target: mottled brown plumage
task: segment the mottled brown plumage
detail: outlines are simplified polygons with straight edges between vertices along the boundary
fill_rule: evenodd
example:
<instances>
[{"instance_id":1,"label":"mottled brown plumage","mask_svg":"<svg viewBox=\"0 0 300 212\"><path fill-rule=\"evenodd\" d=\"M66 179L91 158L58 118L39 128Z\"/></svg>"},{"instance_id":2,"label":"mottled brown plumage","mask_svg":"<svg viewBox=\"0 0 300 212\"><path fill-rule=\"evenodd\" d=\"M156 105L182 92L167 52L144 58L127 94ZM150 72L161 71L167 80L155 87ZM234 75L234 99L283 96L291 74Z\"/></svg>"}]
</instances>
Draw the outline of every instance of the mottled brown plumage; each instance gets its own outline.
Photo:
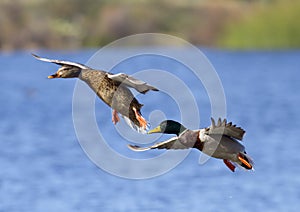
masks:
<instances>
[{"instance_id":1,"label":"mottled brown plumage","mask_svg":"<svg viewBox=\"0 0 300 212\"><path fill-rule=\"evenodd\" d=\"M122 73L114 74L100 70L95 70L87 66L77 63L65 61L55 60L40 57L36 55L32 55L37 59L42 61L54 63L63 66L54 74L49 76L48 78L78 78L86 82L89 86L97 95L101 99L109 106L113 109L113 113L112 120L116 124L119 120L117 113L118 112L124 117L129 119L132 123L127 123L133 128L141 132L145 132L147 126L147 122L141 115L140 111L142 106L134 96L128 87L131 87L135 89L140 93L144 94L150 90L159 91L156 88L144 82Z\"/></svg>"},{"instance_id":2,"label":"mottled brown plumage","mask_svg":"<svg viewBox=\"0 0 300 212\"><path fill-rule=\"evenodd\" d=\"M140 115L140 110L143 105L139 103L137 99L133 95L131 91L124 85L120 82L113 80L109 78L107 72L102 71L98 71L87 69L81 71L79 78L87 83L90 87L97 95L101 99L109 106L116 111L124 116L129 118L135 125L139 126L140 124L136 117L133 109L131 108L135 108Z\"/></svg>"}]
</instances>

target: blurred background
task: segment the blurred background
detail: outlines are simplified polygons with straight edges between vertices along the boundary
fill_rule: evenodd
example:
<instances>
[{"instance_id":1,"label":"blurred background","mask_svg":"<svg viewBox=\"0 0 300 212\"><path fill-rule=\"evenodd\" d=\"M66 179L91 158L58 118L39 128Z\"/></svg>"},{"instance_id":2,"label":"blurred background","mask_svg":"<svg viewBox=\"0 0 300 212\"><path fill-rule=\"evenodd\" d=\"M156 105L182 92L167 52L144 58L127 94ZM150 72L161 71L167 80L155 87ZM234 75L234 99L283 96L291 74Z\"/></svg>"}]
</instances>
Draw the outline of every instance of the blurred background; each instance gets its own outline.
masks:
<instances>
[{"instance_id":1,"label":"blurred background","mask_svg":"<svg viewBox=\"0 0 300 212\"><path fill-rule=\"evenodd\" d=\"M0 0L0 207L0 211L225 211L299 211L300 189L300 144L298 135L300 127L299 93L300 85L300 0L155 0L149 1L125 0ZM66 79L48 80L47 76L57 71L58 66L35 60L29 53L33 52L44 57L80 62L84 64L103 46L124 36L147 32L169 34L184 39L198 47L214 66L224 88L227 107L227 120L246 129L246 134L243 141L247 151L255 163L255 172L238 171L233 174L220 160L212 159L202 165L198 164L200 152L194 149L183 162L162 176L144 180L130 180L109 174L95 165L80 146L73 124L72 109L72 99L76 79ZM166 71L184 82L195 98L199 109L200 125L194 125L192 118L183 124L192 129L210 126L211 104L205 88L188 66L167 58L157 58L146 55L123 61L108 72L134 74L144 70L157 69ZM95 100L95 113L98 126L110 147L121 155L131 158L150 158L162 154L163 149L140 153L129 151L126 145L130 142L120 135L111 121L111 111L100 99ZM188 113L189 117L194 117L188 104L185 111L179 111L172 98L163 92L150 92L137 98L145 105L141 110L147 120L153 111L161 111L168 118L180 121L180 112ZM146 137L137 141L161 141L171 136L165 136L157 139L148 135L140 135ZM201 59L192 57L189 52L181 52L192 63L198 64ZM119 54L129 50L125 48L110 52L112 59ZM134 46L140 50L147 52L148 46ZM126 164L119 164L122 171L128 172ZM160 76L153 76L153 85L156 86L155 79L163 81ZM152 128L162 120L154 120ZM178 98L183 98L178 91Z\"/></svg>"},{"instance_id":2,"label":"blurred background","mask_svg":"<svg viewBox=\"0 0 300 212\"><path fill-rule=\"evenodd\" d=\"M195 45L214 47L243 49L250 48L265 48L269 49L280 48L296 48L300 46L300 30L298 21L300 17L300 0L217 0L213 1L205 0L174 0L165 0L141 1L135 0L87 0L83 3L79 0L0 0L0 49L9 50L33 48L62 49L86 48L103 46L110 42L128 35L139 33L153 32L170 34L184 39Z\"/></svg>"}]
</instances>

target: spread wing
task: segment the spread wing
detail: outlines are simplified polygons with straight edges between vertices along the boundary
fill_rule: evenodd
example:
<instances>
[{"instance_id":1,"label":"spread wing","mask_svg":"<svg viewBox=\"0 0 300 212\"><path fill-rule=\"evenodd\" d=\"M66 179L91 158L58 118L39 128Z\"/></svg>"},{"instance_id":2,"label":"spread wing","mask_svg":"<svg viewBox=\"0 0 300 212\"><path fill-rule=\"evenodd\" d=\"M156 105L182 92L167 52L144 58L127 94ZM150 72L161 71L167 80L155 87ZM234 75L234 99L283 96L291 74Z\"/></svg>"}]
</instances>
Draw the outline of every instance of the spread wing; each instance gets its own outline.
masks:
<instances>
[{"instance_id":1,"label":"spread wing","mask_svg":"<svg viewBox=\"0 0 300 212\"><path fill-rule=\"evenodd\" d=\"M178 141L178 137L174 137L172 138L167 140L163 142L157 143L151 146L147 147L142 147L135 145L128 145L128 148L134 151L146 151L152 149L187 149L189 148L185 146Z\"/></svg>"},{"instance_id":2,"label":"spread wing","mask_svg":"<svg viewBox=\"0 0 300 212\"><path fill-rule=\"evenodd\" d=\"M84 69L89 69L91 68L82 64L73 62L65 61L57 60L53 59L49 59L40 57L39 56L32 53L32 54L36 59L46 62L56 63L55 64L63 66L63 65L72 66L79 67L77 68Z\"/></svg>"},{"instance_id":3,"label":"spread wing","mask_svg":"<svg viewBox=\"0 0 300 212\"><path fill-rule=\"evenodd\" d=\"M109 74L108 72L107 77L111 79L117 81L121 83L123 83L127 86L131 87L135 89L139 92L143 94L144 94L150 90L157 91L158 91L158 89L150 85L143 81L142 81L130 76L123 73L113 74Z\"/></svg>"},{"instance_id":4,"label":"spread wing","mask_svg":"<svg viewBox=\"0 0 300 212\"><path fill-rule=\"evenodd\" d=\"M232 122L227 123L227 121L225 118L222 122L220 118L219 117L217 124L215 124L215 120L212 118L211 117L211 122L212 122L211 126L208 128L206 128L207 133L205 133L209 135L211 134L226 135L233 138L240 140L242 140L245 132L242 128L232 124Z\"/></svg>"}]
</instances>

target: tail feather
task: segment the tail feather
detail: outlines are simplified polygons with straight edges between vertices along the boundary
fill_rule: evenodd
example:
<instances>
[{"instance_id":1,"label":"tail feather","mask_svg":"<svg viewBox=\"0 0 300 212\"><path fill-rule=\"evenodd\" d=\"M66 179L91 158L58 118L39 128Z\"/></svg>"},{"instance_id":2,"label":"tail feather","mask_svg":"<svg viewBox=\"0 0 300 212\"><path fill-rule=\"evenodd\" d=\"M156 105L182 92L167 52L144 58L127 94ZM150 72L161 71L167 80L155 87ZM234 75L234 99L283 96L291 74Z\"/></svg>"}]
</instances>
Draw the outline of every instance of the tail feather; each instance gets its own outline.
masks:
<instances>
[{"instance_id":1,"label":"tail feather","mask_svg":"<svg viewBox=\"0 0 300 212\"><path fill-rule=\"evenodd\" d=\"M132 145L128 144L128 146L127 144L128 148L134 151L146 151L151 149L151 147L141 147L136 145Z\"/></svg>"}]
</instances>

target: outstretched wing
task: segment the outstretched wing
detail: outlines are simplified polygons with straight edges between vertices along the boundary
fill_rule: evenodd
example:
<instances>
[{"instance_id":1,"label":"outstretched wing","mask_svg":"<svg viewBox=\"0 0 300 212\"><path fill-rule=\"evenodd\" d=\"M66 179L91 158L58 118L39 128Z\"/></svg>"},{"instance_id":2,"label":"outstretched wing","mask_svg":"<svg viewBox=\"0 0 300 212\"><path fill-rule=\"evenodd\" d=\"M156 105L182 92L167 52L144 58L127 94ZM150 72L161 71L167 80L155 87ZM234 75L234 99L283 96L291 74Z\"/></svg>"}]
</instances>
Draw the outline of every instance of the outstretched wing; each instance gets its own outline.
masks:
<instances>
[{"instance_id":1,"label":"outstretched wing","mask_svg":"<svg viewBox=\"0 0 300 212\"><path fill-rule=\"evenodd\" d=\"M124 74L125 73L111 74L107 73L108 78L112 79L113 80L117 81L121 83L123 83L127 86L131 87L135 89L139 92L143 94L144 94L150 90L157 91L158 91L158 89L150 85L143 81L137 79L128 75Z\"/></svg>"},{"instance_id":2,"label":"outstretched wing","mask_svg":"<svg viewBox=\"0 0 300 212\"><path fill-rule=\"evenodd\" d=\"M207 133L205 134L212 135L210 134L226 135L233 138L240 140L242 140L245 132L242 128L232 124L232 122L227 123L227 120L225 119L222 121L219 117L217 124L215 124L215 120L212 118L211 117L211 122L212 122L211 126L208 128L207 129Z\"/></svg>"},{"instance_id":3,"label":"outstretched wing","mask_svg":"<svg viewBox=\"0 0 300 212\"><path fill-rule=\"evenodd\" d=\"M128 148L134 151L146 151L152 149L187 149L189 148L185 146L178 141L178 137L174 137L172 138L167 140L163 142L157 143L151 146L147 147L142 147L135 145L128 145Z\"/></svg>"},{"instance_id":4,"label":"outstretched wing","mask_svg":"<svg viewBox=\"0 0 300 212\"><path fill-rule=\"evenodd\" d=\"M63 66L63 65L72 66L79 67L77 68L84 69L89 69L91 68L82 64L68 61L64 61L52 59L50 59L39 57L39 56L32 53L32 54L36 59L46 62L56 63L55 64Z\"/></svg>"}]
</instances>

